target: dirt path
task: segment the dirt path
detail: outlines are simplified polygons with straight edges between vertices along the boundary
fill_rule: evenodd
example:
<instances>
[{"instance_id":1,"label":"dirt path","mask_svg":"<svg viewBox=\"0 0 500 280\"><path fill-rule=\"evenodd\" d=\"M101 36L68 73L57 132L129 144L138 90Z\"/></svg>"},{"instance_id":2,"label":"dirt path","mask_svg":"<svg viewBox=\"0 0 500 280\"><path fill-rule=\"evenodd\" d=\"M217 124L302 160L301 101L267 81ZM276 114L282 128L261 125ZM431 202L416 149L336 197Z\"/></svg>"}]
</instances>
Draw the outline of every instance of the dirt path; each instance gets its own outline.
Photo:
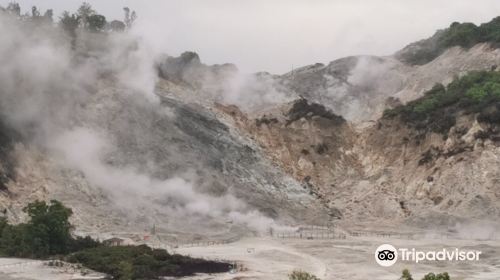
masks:
<instances>
[{"instance_id":1,"label":"dirt path","mask_svg":"<svg viewBox=\"0 0 500 280\"><path fill-rule=\"evenodd\" d=\"M176 250L177 253L190 255L196 257L207 257L213 259L221 259L234 260L239 264L243 265L243 271L233 275L228 275L220 276L212 279L237 279L240 277L251 279L287 279L287 275L297 267L326 279L328 270L326 264L320 259L312 255L294 248L286 245L277 240L269 238L247 238L234 243L228 244L205 247L201 247L181 248ZM196 277L191 279L197 279Z\"/></svg>"},{"instance_id":2,"label":"dirt path","mask_svg":"<svg viewBox=\"0 0 500 280\"><path fill-rule=\"evenodd\" d=\"M234 279L280 280L287 279L287 275L294 270L303 270L314 274L323 280L364 280L368 279L381 280L397 280L401 275L401 271L406 268L410 269L415 279L420 279L426 274L430 272L440 273L447 272L451 275L453 280L500 280L500 241L458 240L422 239L417 240L393 239L389 242L381 238L374 238L362 237L360 238L349 238L345 240L321 240L254 238L244 239L234 243L204 247L179 248L175 252L193 256L214 259L233 260L242 265L244 270L234 274L208 275L193 277L186 279L221 279L225 280ZM385 243L390 243L399 248L407 247L422 250L438 250L444 248L465 248L483 251L482 259L477 262L425 262L416 264L411 262L399 262L388 268L379 266L374 259L374 253L377 246Z\"/></svg>"}]
</instances>

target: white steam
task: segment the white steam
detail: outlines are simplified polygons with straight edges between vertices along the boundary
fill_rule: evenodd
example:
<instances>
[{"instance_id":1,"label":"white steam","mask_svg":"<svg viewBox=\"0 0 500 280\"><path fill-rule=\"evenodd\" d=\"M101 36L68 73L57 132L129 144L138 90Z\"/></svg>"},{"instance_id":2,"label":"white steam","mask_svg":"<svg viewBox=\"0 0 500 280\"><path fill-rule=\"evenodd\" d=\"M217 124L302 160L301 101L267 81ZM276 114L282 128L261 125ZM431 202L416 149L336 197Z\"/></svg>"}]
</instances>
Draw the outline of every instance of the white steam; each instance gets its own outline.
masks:
<instances>
[{"instance_id":1,"label":"white steam","mask_svg":"<svg viewBox=\"0 0 500 280\"><path fill-rule=\"evenodd\" d=\"M260 73L253 75L238 74L228 81L225 88L222 92L221 97L224 103L236 105L241 108L248 111L253 111L280 104L283 104L294 99L293 95L289 93L288 94L286 89L277 84L276 79L271 75L264 73Z\"/></svg>"},{"instance_id":2,"label":"white steam","mask_svg":"<svg viewBox=\"0 0 500 280\"><path fill-rule=\"evenodd\" d=\"M94 185L101 187L118 202L126 202L132 200L142 200L146 202L155 199L163 199L171 202L168 206L170 212L179 212L185 217L196 215L219 219L230 218L238 223L245 224L252 228L262 232L275 225L273 220L262 216L258 211L247 209L246 204L242 201L229 194L222 196L216 197L196 191L192 182L180 177L175 177L165 180L158 180L131 168L119 168L103 162L102 156L108 151L112 151L112 146L106 141L105 136L85 128L76 128L59 135L50 145L50 149L66 164L70 167L82 171L87 180ZM122 205L129 205L127 202Z\"/></svg>"},{"instance_id":3,"label":"white steam","mask_svg":"<svg viewBox=\"0 0 500 280\"><path fill-rule=\"evenodd\" d=\"M62 31L51 26L34 26L29 23L21 23L0 12L0 64L0 115L12 126L23 134L30 143L46 150L62 164L81 172L92 185L102 188L115 202L136 201L138 205L147 205L160 198L167 201L166 205L179 219L193 217L209 217L219 219L232 219L236 223L248 226L261 232L274 225L274 221L264 216L230 194L216 197L199 191L191 180L175 175L166 180L159 180L132 167L111 165L104 160L104 156L112 152L114 148L112 141L116 137L110 129L97 128L87 121L96 116L88 116L94 111L87 108L103 97L98 85L104 80L130 92L139 93L134 96L122 94L131 104L138 98L144 99L163 111L154 92L157 77L154 61L157 56L144 41L127 34L100 34L80 33L76 47L71 46L71 41ZM112 114L113 110L128 110L124 108L106 107L109 103L100 103L98 110ZM132 207L127 203L116 203L125 207ZM168 110L164 115L172 115ZM135 125L130 122L130 130Z\"/></svg>"}]
</instances>

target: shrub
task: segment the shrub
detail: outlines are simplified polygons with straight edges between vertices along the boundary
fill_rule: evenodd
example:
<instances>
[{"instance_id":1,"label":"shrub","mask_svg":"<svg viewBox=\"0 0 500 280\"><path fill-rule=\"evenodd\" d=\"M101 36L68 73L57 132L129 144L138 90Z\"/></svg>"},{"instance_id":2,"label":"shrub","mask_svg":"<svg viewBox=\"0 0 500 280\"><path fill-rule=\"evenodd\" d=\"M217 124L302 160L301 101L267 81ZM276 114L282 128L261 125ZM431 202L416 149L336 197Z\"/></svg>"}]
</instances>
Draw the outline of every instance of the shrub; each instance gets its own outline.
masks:
<instances>
[{"instance_id":1,"label":"shrub","mask_svg":"<svg viewBox=\"0 0 500 280\"><path fill-rule=\"evenodd\" d=\"M301 271L293 271L289 276L289 280L320 280L317 277L309 273Z\"/></svg>"},{"instance_id":2,"label":"shrub","mask_svg":"<svg viewBox=\"0 0 500 280\"><path fill-rule=\"evenodd\" d=\"M450 280L448 273L444 272L446 273L442 273L435 275L434 273L430 273L424 276L425 277L421 280Z\"/></svg>"},{"instance_id":3,"label":"shrub","mask_svg":"<svg viewBox=\"0 0 500 280\"><path fill-rule=\"evenodd\" d=\"M409 271L408 269L404 269L402 273L402 278L401 276L400 280L413 280L412 276Z\"/></svg>"},{"instance_id":4,"label":"shrub","mask_svg":"<svg viewBox=\"0 0 500 280\"><path fill-rule=\"evenodd\" d=\"M500 73L492 71L479 71L477 72L471 72L460 78L456 78L446 87L440 84L438 84L424 94L424 96L418 99L384 112L384 118L393 118L398 117L409 126L419 130L430 131L447 135L448 131L456 122L456 116L463 111L469 114L474 114L479 113L478 118L479 122L497 123L500 119L499 106L500 108Z\"/></svg>"},{"instance_id":5,"label":"shrub","mask_svg":"<svg viewBox=\"0 0 500 280\"><path fill-rule=\"evenodd\" d=\"M481 39L479 28L475 24L471 23L463 23L454 22L450 26L442 35L439 39L439 44L442 48L446 48L454 46L459 46L465 48L469 48L473 46L477 43L481 41L482 37Z\"/></svg>"},{"instance_id":6,"label":"shrub","mask_svg":"<svg viewBox=\"0 0 500 280\"><path fill-rule=\"evenodd\" d=\"M443 272L445 273L438 274L430 273L424 276L425 277L421 279L424 280L449 280L451 279L447 272ZM412 276L409 271L408 269L404 269L402 273L402 278L401 276L400 280L413 280Z\"/></svg>"},{"instance_id":7,"label":"shrub","mask_svg":"<svg viewBox=\"0 0 500 280\"><path fill-rule=\"evenodd\" d=\"M187 276L196 273L209 273L226 272L231 268L229 264L198 259L194 259L178 255L171 255L166 250L158 249L152 249L144 245L138 246L99 247L88 249L72 254L68 257L68 261L81 263L85 266L98 271L106 273L112 276L116 279L155 279L164 276Z\"/></svg>"},{"instance_id":8,"label":"shrub","mask_svg":"<svg viewBox=\"0 0 500 280\"><path fill-rule=\"evenodd\" d=\"M479 43L490 43L495 47L500 47L500 17L496 17L489 22L477 26L472 23L462 23L454 22L446 29L438 31L435 35L430 38L417 43L418 48L417 51L402 53L402 60L413 65L420 65L425 64L433 60L440 55L447 49L451 47L458 46L467 49Z\"/></svg>"}]
</instances>

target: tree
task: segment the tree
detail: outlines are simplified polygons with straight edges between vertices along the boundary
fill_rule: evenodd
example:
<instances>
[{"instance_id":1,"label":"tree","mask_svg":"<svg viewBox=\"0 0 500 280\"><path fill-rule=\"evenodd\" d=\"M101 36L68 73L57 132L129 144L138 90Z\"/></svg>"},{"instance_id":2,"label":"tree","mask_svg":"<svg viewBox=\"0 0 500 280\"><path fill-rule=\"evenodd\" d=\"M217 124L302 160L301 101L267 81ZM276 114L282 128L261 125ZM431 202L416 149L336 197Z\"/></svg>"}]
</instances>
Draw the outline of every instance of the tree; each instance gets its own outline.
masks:
<instances>
[{"instance_id":1,"label":"tree","mask_svg":"<svg viewBox=\"0 0 500 280\"><path fill-rule=\"evenodd\" d=\"M45 20L51 23L53 22L53 11L52 9L48 9L44 14L43 16L44 20Z\"/></svg>"},{"instance_id":2,"label":"tree","mask_svg":"<svg viewBox=\"0 0 500 280\"><path fill-rule=\"evenodd\" d=\"M478 43L480 38L479 36L481 32L475 24L471 23L462 23L454 22L445 32L441 38L439 38L439 43L443 49L454 46L460 46L465 48L469 48Z\"/></svg>"},{"instance_id":3,"label":"tree","mask_svg":"<svg viewBox=\"0 0 500 280\"><path fill-rule=\"evenodd\" d=\"M67 11L64 11L60 19L59 23L61 27L64 30L74 39L76 36L76 30L80 24L80 18L79 16L75 14L71 14Z\"/></svg>"},{"instance_id":4,"label":"tree","mask_svg":"<svg viewBox=\"0 0 500 280\"><path fill-rule=\"evenodd\" d=\"M33 18L37 18L40 17L40 13L36 6L33 6L32 9L32 13L31 17Z\"/></svg>"},{"instance_id":5,"label":"tree","mask_svg":"<svg viewBox=\"0 0 500 280\"><path fill-rule=\"evenodd\" d=\"M19 17L21 16L21 9L19 4L15 2L10 2L7 7L6 9L9 14Z\"/></svg>"},{"instance_id":6,"label":"tree","mask_svg":"<svg viewBox=\"0 0 500 280\"><path fill-rule=\"evenodd\" d=\"M133 25L136 19L137 19L137 15L135 11L132 11L132 14L131 11L128 7L124 7L123 9L125 13L124 24L125 22L126 27L130 29Z\"/></svg>"},{"instance_id":7,"label":"tree","mask_svg":"<svg viewBox=\"0 0 500 280\"><path fill-rule=\"evenodd\" d=\"M95 10L92 7L88 2L83 2L79 8L78 7L77 14L83 17L87 16L87 17L91 15L95 14Z\"/></svg>"},{"instance_id":8,"label":"tree","mask_svg":"<svg viewBox=\"0 0 500 280\"><path fill-rule=\"evenodd\" d=\"M137 18L137 15L135 11L132 11L130 19L130 27L132 26Z\"/></svg>"},{"instance_id":9,"label":"tree","mask_svg":"<svg viewBox=\"0 0 500 280\"><path fill-rule=\"evenodd\" d=\"M16 226L8 225L3 229L2 233L2 237L0 241L0 246L3 254L8 256L23 257L28 257L32 256L32 250L30 250L29 246L26 241L26 224L21 224Z\"/></svg>"},{"instance_id":10,"label":"tree","mask_svg":"<svg viewBox=\"0 0 500 280\"><path fill-rule=\"evenodd\" d=\"M43 201L35 201L23 209L31 219L27 225L28 227L28 239L30 239L35 252L41 252L44 254L62 254L67 252L71 243L72 239L70 231L71 229L69 218L72 214L72 210L64 206L60 201L52 200L49 205Z\"/></svg>"},{"instance_id":11,"label":"tree","mask_svg":"<svg viewBox=\"0 0 500 280\"><path fill-rule=\"evenodd\" d=\"M79 250L99 247L101 244L89 237L79 237L75 239L71 235L72 226L68 220L72 214L72 210L66 207L58 201L53 200L48 203L41 201L36 201L29 204L23 210L30 218L29 222L16 225L12 225L8 224L5 218L0 218L0 252L6 256L15 257L38 258L46 258L47 256L62 255Z\"/></svg>"},{"instance_id":12,"label":"tree","mask_svg":"<svg viewBox=\"0 0 500 280\"><path fill-rule=\"evenodd\" d=\"M449 277L448 273L444 272L436 275L434 273L430 273L424 276L425 277L421 280L450 280L450 275Z\"/></svg>"},{"instance_id":13,"label":"tree","mask_svg":"<svg viewBox=\"0 0 500 280\"><path fill-rule=\"evenodd\" d=\"M402 273L402 278L401 276L400 280L413 280L412 276L409 271L408 269L404 269Z\"/></svg>"},{"instance_id":14,"label":"tree","mask_svg":"<svg viewBox=\"0 0 500 280\"><path fill-rule=\"evenodd\" d=\"M114 20L109 23L109 30L113 32L122 32L124 31L126 27L123 21Z\"/></svg>"},{"instance_id":15,"label":"tree","mask_svg":"<svg viewBox=\"0 0 500 280\"><path fill-rule=\"evenodd\" d=\"M88 27L88 18L96 13L95 11L89 3L85 2L83 2L81 6L78 8L77 13L77 14L80 19L80 23L82 28L87 29Z\"/></svg>"},{"instance_id":16,"label":"tree","mask_svg":"<svg viewBox=\"0 0 500 280\"><path fill-rule=\"evenodd\" d=\"M106 25L106 19L103 15L97 14L90 4L84 1L77 11L77 15L80 20L79 22L79 26L86 30L94 32L99 32L103 30Z\"/></svg>"},{"instance_id":17,"label":"tree","mask_svg":"<svg viewBox=\"0 0 500 280\"><path fill-rule=\"evenodd\" d=\"M87 29L93 32L98 32L103 31L105 26L106 26L106 19L103 15L95 14L88 17L87 18L87 22L88 26Z\"/></svg>"},{"instance_id":18,"label":"tree","mask_svg":"<svg viewBox=\"0 0 500 280\"><path fill-rule=\"evenodd\" d=\"M8 226L7 218L5 217L0 217L0 238L2 237L2 233L4 229Z\"/></svg>"},{"instance_id":19,"label":"tree","mask_svg":"<svg viewBox=\"0 0 500 280\"><path fill-rule=\"evenodd\" d=\"M123 9L125 14L124 18L124 22L127 27L129 26L130 20L130 9L128 7L124 7Z\"/></svg>"}]
</instances>

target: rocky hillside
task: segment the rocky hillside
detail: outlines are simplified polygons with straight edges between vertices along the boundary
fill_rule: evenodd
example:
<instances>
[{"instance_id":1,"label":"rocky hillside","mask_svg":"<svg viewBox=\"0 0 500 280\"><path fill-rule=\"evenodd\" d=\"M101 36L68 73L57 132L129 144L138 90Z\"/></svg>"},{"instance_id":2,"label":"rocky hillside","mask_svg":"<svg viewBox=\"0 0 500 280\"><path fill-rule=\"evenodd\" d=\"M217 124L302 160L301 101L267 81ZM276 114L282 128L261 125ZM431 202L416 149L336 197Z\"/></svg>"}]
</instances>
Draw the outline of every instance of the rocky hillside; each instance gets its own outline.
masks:
<instances>
[{"instance_id":1,"label":"rocky hillside","mask_svg":"<svg viewBox=\"0 0 500 280\"><path fill-rule=\"evenodd\" d=\"M440 49L436 55L421 63L411 63L406 59L416 55L435 40L448 36L458 27L454 24L447 30L438 32L433 38L412 44L391 57L350 57L334 61L327 65L317 64L300 68L281 76L273 76L274 81L288 91L288 96L298 96L295 101L259 111L241 112L237 107L217 105L217 109L232 117L234 124L267 150L267 155L287 172L307 185L313 194L337 216L348 224L354 221L361 223L386 220L390 225L396 222L421 227L443 226L450 227L473 220L495 220L500 212L498 180L498 112L496 95L497 73L500 52L492 42L483 39L464 47L459 42Z\"/></svg>"},{"instance_id":2,"label":"rocky hillside","mask_svg":"<svg viewBox=\"0 0 500 280\"><path fill-rule=\"evenodd\" d=\"M498 71L488 72L471 72L455 80L446 87L442 85L435 86L421 98L386 111L383 117L373 123L362 126L351 124L328 110L323 106L303 99L252 118L238 111L236 107L218 106L220 110L233 117L236 124L264 147L270 157L298 180L302 180L321 201L339 218L349 224L353 221L360 223L385 221L392 225L402 223L416 227L453 226L457 224L479 219L494 220L500 213L498 178L499 129L498 104L500 93L496 87L500 85Z\"/></svg>"},{"instance_id":3,"label":"rocky hillside","mask_svg":"<svg viewBox=\"0 0 500 280\"><path fill-rule=\"evenodd\" d=\"M95 33L82 31L71 41L63 30L50 26L35 27L29 22L21 24L0 14L0 31L8 37L0 43L0 54L5 66L0 73L1 142L1 178L0 209L14 222L24 220L23 206L36 199L58 199L73 209L77 230L91 233L124 232L145 235L153 227L166 238L179 242L202 238L231 238L237 236L268 232L271 227L277 228L302 223L322 223L331 219L326 210L304 186L265 157L257 145L226 124L211 109L175 96L164 90L161 82L156 86L157 74L154 60L149 60L134 38L124 33ZM168 65L160 74L172 80L171 84L188 93L199 85L185 83L182 69L198 65L191 55L192 64L175 65L179 61L165 60ZM191 71L192 75L211 72L214 67L208 67L201 72Z\"/></svg>"},{"instance_id":4,"label":"rocky hillside","mask_svg":"<svg viewBox=\"0 0 500 280\"><path fill-rule=\"evenodd\" d=\"M291 225L338 223L347 226L371 223L375 225L446 226L479 218L492 220L500 214L497 162L499 133L497 100L500 84L496 67L500 61L500 52L490 39L481 38L466 46L448 42L439 46L435 55L415 63L407 58L417 55L420 49L434 48L434 40L453 37L453 28L428 40L413 44L392 56L383 57L363 56L343 58L330 63L307 66L282 75L263 73L244 75L232 64L206 66L195 53L189 52L178 57L162 56L151 60L136 39L122 33L77 33L71 41L61 29L44 26L19 25L0 17L0 31L9 36L0 42L0 55L5 61L5 68L0 73L1 148L0 207L15 222L23 219L22 207L27 201L56 198L75 209L74 221L80 231L144 233L153 227L171 240L183 241L202 238L228 238ZM469 73L475 70L491 71Z\"/></svg>"},{"instance_id":5,"label":"rocky hillside","mask_svg":"<svg viewBox=\"0 0 500 280\"><path fill-rule=\"evenodd\" d=\"M22 218L21 207L27 201L38 199L58 199L70 205L76 213L75 218L80 230L91 232L109 232L118 231L147 232L154 224L159 232L169 233L175 240L179 235L186 240L195 236L217 236L224 237L242 234L248 231L264 231L276 221L283 224L295 224L301 221L318 222L329 218L325 209L315 203L315 199L303 185L272 164L257 146L217 119L213 113L200 106L185 104L170 98L162 98L161 105L153 105L139 99L121 95L124 90L103 80L98 90L81 111L74 115L75 122L83 124L55 140L57 155L29 143L18 142L8 155L16 159L15 173L6 184L1 200L2 206L10 216ZM106 135L106 143L101 144L95 133ZM112 146L111 150L103 149L100 145ZM102 152L98 160L92 158ZM81 148L83 154L74 150Z\"/></svg>"},{"instance_id":6,"label":"rocky hillside","mask_svg":"<svg viewBox=\"0 0 500 280\"><path fill-rule=\"evenodd\" d=\"M194 58L197 62L189 65L187 73L197 73L190 75L183 74L183 82L177 82L179 78L166 76L161 70L160 73L165 79L159 85L168 92L191 102L202 103L207 106L214 102L236 105L249 114L264 111L302 97L313 102L321 104L352 122L357 123L377 120L382 114L383 110L418 98L437 83L449 84L456 75L462 75L470 71L495 69L500 63L500 49L494 48L488 43L480 43L470 48L452 47L443 51L441 55L424 65L412 65L402 61L400 52L393 56L382 57L366 56L347 57L333 61L326 65L320 63L296 69L283 75L273 75L266 73L259 73L252 75L239 74L233 65L220 66L216 65L212 68L200 63L198 57ZM187 59L190 57L186 54L177 59ZM221 71L230 74L221 76ZM161 66L171 65L169 61Z\"/></svg>"},{"instance_id":7,"label":"rocky hillside","mask_svg":"<svg viewBox=\"0 0 500 280\"><path fill-rule=\"evenodd\" d=\"M330 112L324 106L302 99L283 106L276 110L268 111L258 118L250 119L236 107L219 105L217 109L232 117L235 125L245 131L249 137L265 147L266 154L284 170L303 183L310 192L330 209L330 214L337 218L342 218L342 211L329 204L329 197L333 197L332 193L321 191L315 185L327 187L322 190L333 189L338 183L359 175L356 169L357 160L356 156L345 152L351 149L355 133L345 119Z\"/></svg>"}]
</instances>

